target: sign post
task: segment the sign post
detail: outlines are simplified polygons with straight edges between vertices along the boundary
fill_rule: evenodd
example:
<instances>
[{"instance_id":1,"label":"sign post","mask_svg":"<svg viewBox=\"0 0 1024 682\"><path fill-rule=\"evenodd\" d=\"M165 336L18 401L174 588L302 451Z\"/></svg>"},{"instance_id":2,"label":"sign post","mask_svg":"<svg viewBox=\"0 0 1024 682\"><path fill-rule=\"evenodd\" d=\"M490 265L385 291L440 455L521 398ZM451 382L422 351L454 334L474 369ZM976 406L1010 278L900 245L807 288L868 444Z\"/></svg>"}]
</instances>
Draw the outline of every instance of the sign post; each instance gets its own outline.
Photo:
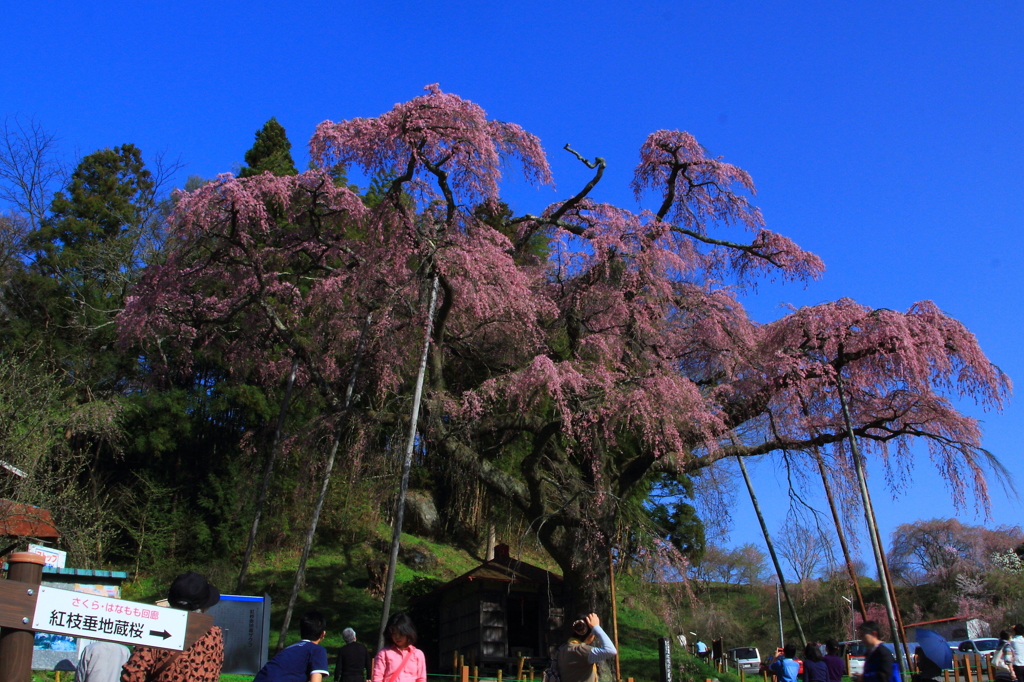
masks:
<instances>
[{"instance_id":1,"label":"sign post","mask_svg":"<svg viewBox=\"0 0 1024 682\"><path fill-rule=\"evenodd\" d=\"M672 682L672 667L670 645L669 639L665 637L659 637L659 644L660 682Z\"/></svg>"},{"instance_id":2,"label":"sign post","mask_svg":"<svg viewBox=\"0 0 1024 682\"><path fill-rule=\"evenodd\" d=\"M32 652L34 637L30 625L30 614L23 613L24 609L15 609L10 618L0 618L0 664L0 682L31 682L31 673ZM18 581L23 587L18 589L19 597L23 594L25 599L19 600L23 603L33 600L42 578L42 570L45 560L43 556L31 553L14 553L9 556L8 582ZM7 616L8 605L4 599L0 606L3 616Z\"/></svg>"},{"instance_id":3,"label":"sign post","mask_svg":"<svg viewBox=\"0 0 1024 682\"><path fill-rule=\"evenodd\" d=\"M40 586L44 558L36 554L16 553L9 557L8 579L0 582L0 682L29 682L31 678L33 631L52 633L120 643L181 651L186 650L213 627L212 615L168 608Z\"/></svg>"}]
</instances>

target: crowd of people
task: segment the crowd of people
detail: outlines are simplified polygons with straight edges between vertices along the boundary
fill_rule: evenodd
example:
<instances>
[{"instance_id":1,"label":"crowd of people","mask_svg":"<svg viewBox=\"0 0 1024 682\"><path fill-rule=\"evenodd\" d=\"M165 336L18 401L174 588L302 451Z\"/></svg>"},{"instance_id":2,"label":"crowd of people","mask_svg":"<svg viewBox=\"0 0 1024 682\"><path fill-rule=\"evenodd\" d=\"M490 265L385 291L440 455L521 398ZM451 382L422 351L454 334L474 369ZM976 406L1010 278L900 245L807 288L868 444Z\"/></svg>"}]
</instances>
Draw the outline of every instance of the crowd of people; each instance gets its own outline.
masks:
<instances>
[{"instance_id":1,"label":"crowd of people","mask_svg":"<svg viewBox=\"0 0 1024 682\"><path fill-rule=\"evenodd\" d=\"M107 642L94 642L83 650L76 672L76 682L219 682L224 656L224 642L221 628L213 626L184 652L138 645L131 652L123 645ZM373 658L351 627L341 631L345 644L338 652L334 676L340 682L426 682L426 661L422 650L417 648L418 634L412 619L407 613L394 613L385 626L386 645ZM306 611L300 620L300 641L282 650L259 671L252 682L321 682L329 676L328 653L322 644L328 629L325 617L319 611ZM549 669L544 672L544 682L597 682L596 664L617 654L611 639L601 627L598 615L591 613L573 622L570 639L555 651ZM177 577L170 586L167 601L169 607L189 611L205 611L220 601L220 592L201 575L190 572Z\"/></svg>"},{"instance_id":2,"label":"crowd of people","mask_svg":"<svg viewBox=\"0 0 1024 682\"><path fill-rule=\"evenodd\" d=\"M822 645L816 642L808 642L802 652L802 659L797 659L797 646L788 643L780 653L768 661L767 668L781 682L841 682L846 672L846 663L839 655L839 644L834 638L824 642L824 654ZM857 630L868 649L862 674L853 676L855 682L901 682L899 668L892 653L882 644L879 625L874 621L864 621Z\"/></svg>"}]
</instances>

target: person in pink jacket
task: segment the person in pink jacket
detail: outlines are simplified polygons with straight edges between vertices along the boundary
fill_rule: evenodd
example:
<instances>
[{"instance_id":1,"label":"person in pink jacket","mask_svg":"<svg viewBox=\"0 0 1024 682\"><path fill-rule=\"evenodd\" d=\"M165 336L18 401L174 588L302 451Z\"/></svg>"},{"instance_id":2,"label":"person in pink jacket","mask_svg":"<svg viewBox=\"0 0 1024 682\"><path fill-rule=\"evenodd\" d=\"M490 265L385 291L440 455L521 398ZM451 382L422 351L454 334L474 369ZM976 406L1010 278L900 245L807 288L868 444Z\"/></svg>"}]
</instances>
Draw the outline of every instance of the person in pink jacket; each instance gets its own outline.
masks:
<instances>
[{"instance_id":1,"label":"person in pink jacket","mask_svg":"<svg viewBox=\"0 0 1024 682\"><path fill-rule=\"evenodd\" d=\"M426 671L424 653L415 647L417 635L413 622L407 614L399 612L392 615L385 628L385 637L390 643L378 652L374 660L372 682L426 682Z\"/></svg>"}]
</instances>

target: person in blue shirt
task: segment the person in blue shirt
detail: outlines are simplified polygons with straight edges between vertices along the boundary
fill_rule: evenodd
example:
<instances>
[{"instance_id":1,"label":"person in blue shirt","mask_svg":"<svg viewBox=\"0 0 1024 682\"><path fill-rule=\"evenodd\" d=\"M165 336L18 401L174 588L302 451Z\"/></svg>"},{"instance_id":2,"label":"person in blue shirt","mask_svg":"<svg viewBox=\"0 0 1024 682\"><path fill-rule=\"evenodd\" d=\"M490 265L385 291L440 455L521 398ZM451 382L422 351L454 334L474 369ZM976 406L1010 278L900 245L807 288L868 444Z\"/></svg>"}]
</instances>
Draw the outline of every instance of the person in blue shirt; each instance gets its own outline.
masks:
<instances>
[{"instance_id":1,"label":"person in blue shirt","mask_svg":"<svg viewBox=\"0 0 1024 682\"><path fill-rule=\"evenodd\" d=\"M778 677L779 682L798 682L800 667L799 661L795 660L796 648L792 643L784 645L783 653L776 656L770 661L768 666L769 670Z\"/></svg>"},{"instance_id":2,"label":"person in blue shirt","mask_svg":"<svg viewBox=\"0 0 1024 682\"><path fill-rule=\"evenodd\" d=\"M324 639L326 622L323 615L316 611L307 611L300 620L300 631L301 641L286 648L280 652L259 671L252 682L322 682L323 678L329 676L327 650L319 644Z\"/></svg>"}]
</instances>

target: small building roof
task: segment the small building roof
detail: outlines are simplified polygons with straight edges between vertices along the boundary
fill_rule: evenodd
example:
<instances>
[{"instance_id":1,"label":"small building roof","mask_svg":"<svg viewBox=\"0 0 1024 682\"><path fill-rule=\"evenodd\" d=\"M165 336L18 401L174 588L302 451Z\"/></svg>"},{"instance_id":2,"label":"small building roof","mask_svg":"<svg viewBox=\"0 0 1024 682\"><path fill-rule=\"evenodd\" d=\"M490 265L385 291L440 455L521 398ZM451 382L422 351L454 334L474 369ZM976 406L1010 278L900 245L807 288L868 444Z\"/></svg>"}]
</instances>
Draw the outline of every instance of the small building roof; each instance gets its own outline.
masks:
<instances>
[{"instance_id":1,"label":"small building roof","mask_svg":"<svg viewBox=\"0 0 1024 682\"><path fill-rule=\"evenodd\" d=\"M905 628L946 623L972 620L977 618L977 616L964 616L962 617L953 617L919 622L913 623L909 623L904 626Z\"/></svg>"},{"instance_id":2,"label":"small building roof","mask_svg":"<svg viewBox=\"0 0 1024 682\"><path fill-rule=\"evenodd\" d=\"M495 557L414 600L413 603L429 600L458 585L478 580L512 583L524 583L541 584L556 583L561 585L563 578L558 574L511 557L508 545L498 545L495 549Z\"/></svg>"},{"instance_id":3,"label":"small building roof","mask_svg":"<svg viewBox=\"0 0 1024 682\"><path fill-rule=\"evenodd\" d=\"M60 534L54 525L50 511L42 508L5 499L0 499L0 535L11 537L27 537L50 540L60 539Z\"/></svg>"}]
</instances>

